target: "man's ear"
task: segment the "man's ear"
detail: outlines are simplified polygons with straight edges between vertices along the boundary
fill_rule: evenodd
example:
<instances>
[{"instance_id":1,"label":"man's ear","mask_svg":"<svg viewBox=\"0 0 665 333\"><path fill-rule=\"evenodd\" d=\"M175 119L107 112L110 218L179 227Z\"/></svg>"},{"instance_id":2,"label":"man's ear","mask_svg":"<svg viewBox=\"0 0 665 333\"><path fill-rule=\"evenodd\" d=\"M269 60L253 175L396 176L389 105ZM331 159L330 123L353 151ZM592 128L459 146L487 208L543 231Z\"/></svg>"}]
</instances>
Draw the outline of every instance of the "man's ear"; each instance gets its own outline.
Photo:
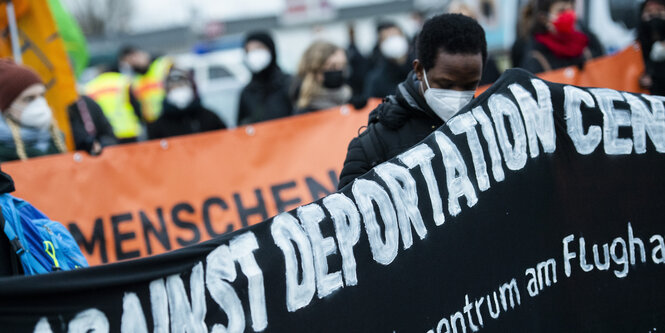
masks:
<instances>
[{"instance_id":1,"label":"man's ear","mask_svg":"<svg viewBox=\"0 0 665 333\"><path fill-rule=\"evenodd\" d=\"M419 81L423 82L424 81L423 72L423 67L421 62L417 59L416 58L413 62L413 69Z\"/></svg>"}]
</instances>

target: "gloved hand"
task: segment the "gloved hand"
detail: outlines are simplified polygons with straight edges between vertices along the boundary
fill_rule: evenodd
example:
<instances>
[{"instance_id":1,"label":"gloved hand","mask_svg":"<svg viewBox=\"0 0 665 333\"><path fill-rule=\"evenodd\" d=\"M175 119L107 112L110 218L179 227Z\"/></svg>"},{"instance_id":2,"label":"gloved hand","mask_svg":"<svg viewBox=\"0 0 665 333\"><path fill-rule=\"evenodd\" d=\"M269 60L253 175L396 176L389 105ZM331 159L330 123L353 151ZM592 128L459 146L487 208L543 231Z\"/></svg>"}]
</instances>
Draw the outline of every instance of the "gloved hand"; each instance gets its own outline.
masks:
<instances>
[{"instance_id":1,"label":"gloved hand","mask_svg":"<svg viewBox=\"0 0 665 333\"><path fill-rule=\"evenodd\" d=\"M367 105L368 99L363 95L356 95L352 96L349 102L357 110L361 110Z\"/></svg>"}]
</instances>

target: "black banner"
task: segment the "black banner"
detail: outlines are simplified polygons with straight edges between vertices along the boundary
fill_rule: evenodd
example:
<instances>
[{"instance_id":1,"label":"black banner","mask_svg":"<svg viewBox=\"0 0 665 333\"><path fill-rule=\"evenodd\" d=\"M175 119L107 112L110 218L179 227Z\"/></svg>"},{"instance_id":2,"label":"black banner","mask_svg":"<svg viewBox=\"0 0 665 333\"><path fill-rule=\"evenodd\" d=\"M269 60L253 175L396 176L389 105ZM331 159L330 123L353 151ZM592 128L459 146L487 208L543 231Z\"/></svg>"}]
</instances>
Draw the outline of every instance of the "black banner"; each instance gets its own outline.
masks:
<instances>
[{"instance_id":1,"label":"black banner","mask_svg":"<svg viewBox=\"0 0 665 333\"><path fill-rule=\"evenodd\" d=\"M440 129L402 155L379 166L339 192L261 223L195 246L150 258L42 276L0 280L0 319L3 331L48 332L380 332L652 332L665 331L665 213L662 204L665 200L665 98L547 83L521 70L510 70L493 86Z\"/></svg>"}]
</instances>

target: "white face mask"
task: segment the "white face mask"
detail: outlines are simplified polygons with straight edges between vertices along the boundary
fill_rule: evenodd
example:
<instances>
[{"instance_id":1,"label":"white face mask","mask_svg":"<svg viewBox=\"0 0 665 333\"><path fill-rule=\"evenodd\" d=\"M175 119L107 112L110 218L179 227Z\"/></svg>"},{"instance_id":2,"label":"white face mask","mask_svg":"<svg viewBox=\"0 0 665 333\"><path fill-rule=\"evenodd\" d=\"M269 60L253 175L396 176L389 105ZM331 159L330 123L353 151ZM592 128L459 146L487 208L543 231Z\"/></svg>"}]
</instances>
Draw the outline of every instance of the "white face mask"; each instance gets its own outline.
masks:
<instances>
[{"instance_id":1,"label":"white face mask","mask_svg":"<svg viewBox=\"0 0 665 333\"><path fill-rule=\"evenodd\" d=\"M389 37L382 42L380 46L380 50L384 56L390 59L399 59L403 57L407 54L408 50L408 42L404 36L395 35L390 37Z\"/></svg>"},{"instance_id":2,"label":"white face mask","mask_svg":"<svg viewBox=\"0 0 665 333\"><path fill-rule=\"evenodd\" d=\"M48 104L44 97L38 97L30 103L25 107L20 116L19 123L23 126L35 128L40 129L47 129L51 125L53 117L51 109Z\"/></svg>"},{"instance_id":3,"label":"white face mask","mask_svg":"<svg viewBox=\"0 0 665 333\"><path fill-rule=\"evenodd\" d=\"M658 41L653 44L652 49L650 55L650 59L655 62L659 62L665 60L665 42Z\"/></svg>"},{"instance_id":4,"label":"white face mask","mask_svg":"<svg viewBox=\"0 0 665 333\"><path fill-rule=\"evenodd\" d=\"M474 90L466 91L460 91L445 89L431 88L428 82L425 70L423 71L425 82L428 88L424 93L424 97L428 105L444 122L449 120L453 116L473 99L475 92Z\"/></svg>"},{"instance_id":5,"label":"white face mask","mask_svg":"<svg viewBox=\"0 0 665 333\"><path fill-rule=\"evenodd\" d=\"M268 50L264 49L254 49L256 50L249 51L246 55L245 59L245 63L248 68L252 73L256 73L260 72L269 66L272 60L272 55Z\"/></svg>"},{"instance_id":6,"label":"white face mask","mask_svg":"<svg viewBox=\"0 0 665 333\"><path fill-rule=\"evenodd\" d=\"M190 105L194 98L194 93L192 88L188 86L180 86L182 87L177 87L168 92L166 97L167 101L175 106L180 109L183 109Z\"/></svg>"}]
</instances>

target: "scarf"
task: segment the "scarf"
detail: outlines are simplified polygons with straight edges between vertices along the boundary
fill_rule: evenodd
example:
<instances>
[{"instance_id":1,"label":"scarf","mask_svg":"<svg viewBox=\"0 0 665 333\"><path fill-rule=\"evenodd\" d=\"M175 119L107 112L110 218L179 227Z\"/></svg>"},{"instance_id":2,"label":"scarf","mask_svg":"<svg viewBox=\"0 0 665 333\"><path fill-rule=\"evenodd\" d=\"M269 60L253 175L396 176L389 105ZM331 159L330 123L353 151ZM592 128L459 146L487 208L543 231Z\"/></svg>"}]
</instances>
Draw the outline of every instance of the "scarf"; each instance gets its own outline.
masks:
<instances>
[{"instance_id":1,"label":"scarf","mask_svg":"<svg viewBox=\"0 0 665 333\"><path fill-rule=\"evenodd\" d=\"M313 95L310 103L309 104L308 108L315 110L320 110L327 109L345 104L348 102L352 95L351 89L348 85L344 85L337 89L331 89L321 88L317 93Z\"/></svg>"},{"instance_id":2,"label":"scarf","mask_svg":"<svg viewBox=\"0 0 665 333\"><path fill-rule=\"evenodd\" d=\"M20 134L26 148L26 149L31 148L44 152L48 150L52 139L51 134L49 130L43 130L24 127L20 127ZM4 117L0 117L0 145L12 148L16 147L10 128L5 121Z\"/></svg>"},{"instance_id":3,"label":"scarf","mask_svg":"<svg viewBox=\"0 0 665 333\"><path fill-rule=\"evenodd\" d=\"M537 34L534 36L535 40L543 44L556 56L560 58L574 58L579 57L587 46L589 41L586 35L578 31L571 31L573 32L562 34L550 34L552 33Z\"/></svg>"}]
</instances>

